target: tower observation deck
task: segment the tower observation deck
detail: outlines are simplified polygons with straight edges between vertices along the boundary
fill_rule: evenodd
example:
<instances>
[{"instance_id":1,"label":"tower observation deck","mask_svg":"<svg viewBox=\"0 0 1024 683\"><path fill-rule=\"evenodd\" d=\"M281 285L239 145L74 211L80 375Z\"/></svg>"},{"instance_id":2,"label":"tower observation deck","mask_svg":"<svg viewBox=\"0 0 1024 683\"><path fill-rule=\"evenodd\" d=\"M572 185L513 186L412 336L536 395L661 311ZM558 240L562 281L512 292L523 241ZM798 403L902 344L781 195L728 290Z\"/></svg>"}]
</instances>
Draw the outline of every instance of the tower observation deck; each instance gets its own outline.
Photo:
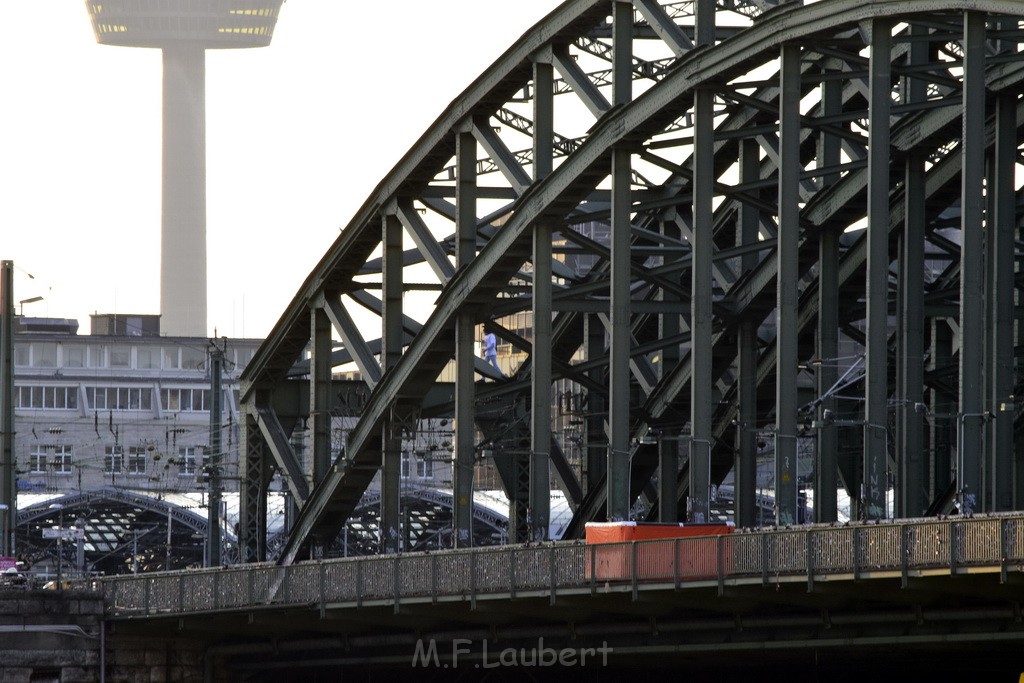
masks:
<instances>
[{"instance_id":1,"label":"tower observation deck","mask_svg":"<svg viewBox=\"0 0 1024 683\"><path fill-rule=\"evenodd\" d=\"M205 90L205 50L263 47L270 44L283 0L160 0L85 0L97 43L114 46L160 48L163 55L163 140L162 145L161 330L164 334L203 336L207 334Z\"/></svg>"}]
</instances>

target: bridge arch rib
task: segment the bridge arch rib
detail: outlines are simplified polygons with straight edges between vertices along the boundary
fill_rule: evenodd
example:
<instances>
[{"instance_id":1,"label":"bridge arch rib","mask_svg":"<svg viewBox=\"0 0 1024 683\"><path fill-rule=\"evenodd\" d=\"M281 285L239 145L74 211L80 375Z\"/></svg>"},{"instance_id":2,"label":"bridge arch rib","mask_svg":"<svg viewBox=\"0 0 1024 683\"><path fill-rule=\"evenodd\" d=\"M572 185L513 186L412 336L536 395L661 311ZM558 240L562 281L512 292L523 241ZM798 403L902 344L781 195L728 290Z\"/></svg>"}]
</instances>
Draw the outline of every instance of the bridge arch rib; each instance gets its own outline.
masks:
<instances>
[{"instance_id":1,"label":"bridge arch rib","mask_svg":"<svg viewBox=\"0 0 1024 683\"><path fill-rule=\"evenodd\" d=\"M672 521L688 506L691 520L708 511L714 485L735 480L737 522L753 524L759 459L770 461L769 484L777 494L777 523L797 522L801 481L815 485L815 519L835 520L835 490L845 486L862 518L888 515L886 489L894 488L897 514L1014 508L1016 410L1013 336L1017 152L1020 142L1020 5L1004 1L904 3L831 0L809 3L595 1L566 2L528 33L451 105L378 187L306 280L243 376L247 417L241 538L251 560L259 557L260 502L273 471L282 472L301 509L282 561L290 563L311 546L328 544L379 472L384 529L396 525L400 452L421 419L454 415L455 528L466 524L472 470L483 452L491 453L511 502L510 527L524 541L544 514L545 483L549 461L577 512L568 532L578 536L586 520L644 516ZM331 443L332 369L351 360L371 391L342 449ZM579 401L581 470L551 430L552 382L564 382ZM522 362L504 377L474 357L473 344L483 326L521 353ZM424 399L445 368L455 377L455 398ZM364 339L354 311L369 311L380 319L381 340ZM304 426L311 455L304 467L288 440ZM516 314L552 323L515 329L502 322ZM514 419L491 419L488 404ZM861 391L852 408L838 399Z\"/></svg>"}]
</instances>

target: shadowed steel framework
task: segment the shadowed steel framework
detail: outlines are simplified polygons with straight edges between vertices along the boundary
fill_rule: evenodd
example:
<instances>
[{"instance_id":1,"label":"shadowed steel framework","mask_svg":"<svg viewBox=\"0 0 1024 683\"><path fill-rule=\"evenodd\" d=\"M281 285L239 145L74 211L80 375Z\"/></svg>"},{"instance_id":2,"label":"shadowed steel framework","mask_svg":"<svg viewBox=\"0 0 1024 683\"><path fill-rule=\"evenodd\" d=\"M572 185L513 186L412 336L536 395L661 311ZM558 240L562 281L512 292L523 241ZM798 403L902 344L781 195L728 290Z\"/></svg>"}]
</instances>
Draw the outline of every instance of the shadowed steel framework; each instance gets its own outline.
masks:
<instances>
[{"instance_id":1,"label":"shadowed steel framework","mask_svg":"<svg viewBox=\"0 0 1024 683\"><path fill-rule=\"evenodd\" d=\"M754 526L759 488L770 488L779 526L807 521L801 501L813 497L813 521L835 521L838 491L846 489L855 519L1021 509L1024 474L1017 403L1019 194L1023 5L1001 0L891 2L884 0L693 0L689 2L568 0L523 36L453 102L376 188L306 279L242 377L245 414L240 537L246 559L262 559L262 498L275 471L296 483L301 468L288 440L302 429L312 450L313 489L290 484L300 510L281 562L288 564L330 544L372 480L380 476L382 535L400 528L398 471L403 440L423 416L453 415L454 539L469 539L474 465L489 460L509 495L512 540L536 539L547 515L551 483L563 489L576 514L565 535L578 538L587 520L706 520L718 485L733 483L738 526ZM331 451L332 370L353 362L371 393L342 451ZM480 328L491 330L522 359L506 377L495 376L474 352ZM571 464L552 386L570 385L581 466ZM444 406L423 400L443 371L455 378L455 399ZM356 311L376 315L381 336L354 322ZM510 318L533 321L522 328L502 324Z\"/></svg>"}]
</instances>

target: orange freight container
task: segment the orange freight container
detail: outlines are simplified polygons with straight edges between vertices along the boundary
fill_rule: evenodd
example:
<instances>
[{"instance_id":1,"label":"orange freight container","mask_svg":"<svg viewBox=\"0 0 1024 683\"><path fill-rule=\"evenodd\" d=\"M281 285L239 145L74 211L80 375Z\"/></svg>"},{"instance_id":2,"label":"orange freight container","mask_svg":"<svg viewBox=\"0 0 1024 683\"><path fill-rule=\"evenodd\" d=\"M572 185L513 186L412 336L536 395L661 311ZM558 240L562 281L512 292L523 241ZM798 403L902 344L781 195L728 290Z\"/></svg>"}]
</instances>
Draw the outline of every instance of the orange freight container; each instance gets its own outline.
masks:
<instances>
[{"instance_id":1,"label":"orange freight container","mask_svg":"<svg viewBox=\"0 0 1024 683\"><path fill-rule=\"evenodd\" d=\"M643 581L674 580L677 575L681 580L713 577L718 575L719 536L732 533L734 526L730 524L644 524L633 522L613 522L609 523L588 523L585 528L586 543L593 546L593 560L588 559L584 576L609 581L632 580L635 557L637 579ZM723 553L722 568L727 574L731 566L731 553Z\"/></svg>"}]
</instances>

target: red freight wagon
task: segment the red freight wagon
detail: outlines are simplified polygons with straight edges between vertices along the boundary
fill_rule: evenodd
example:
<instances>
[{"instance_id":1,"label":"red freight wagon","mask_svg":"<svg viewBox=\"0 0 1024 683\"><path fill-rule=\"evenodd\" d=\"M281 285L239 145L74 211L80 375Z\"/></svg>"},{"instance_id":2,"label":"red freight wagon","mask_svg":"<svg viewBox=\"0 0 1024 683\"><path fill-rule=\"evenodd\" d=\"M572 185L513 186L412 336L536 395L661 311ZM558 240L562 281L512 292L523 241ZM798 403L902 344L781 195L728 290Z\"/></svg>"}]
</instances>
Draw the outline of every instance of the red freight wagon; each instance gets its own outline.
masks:
<instances>
[{"instance_id":1,"label":"red freight wagon","mask_svg":"<svg viewBox=\"0 0 1024 683\"><path fill-rule=\"evenodd\" d=\"M592 570L594 578L602 580L631 580L634 557L638 580L649 581L662 580L710 578L718 576L719 536L732 533L734 527L731 523L695 524L651 524L631 522L610 522L606 523L587 523L585 528L586 544L595 546L592 565L588 557L585 575L589 580ZM723 572L728 573L732 565L731 552L722 552Z\"/></svg>"}]
</instances>

